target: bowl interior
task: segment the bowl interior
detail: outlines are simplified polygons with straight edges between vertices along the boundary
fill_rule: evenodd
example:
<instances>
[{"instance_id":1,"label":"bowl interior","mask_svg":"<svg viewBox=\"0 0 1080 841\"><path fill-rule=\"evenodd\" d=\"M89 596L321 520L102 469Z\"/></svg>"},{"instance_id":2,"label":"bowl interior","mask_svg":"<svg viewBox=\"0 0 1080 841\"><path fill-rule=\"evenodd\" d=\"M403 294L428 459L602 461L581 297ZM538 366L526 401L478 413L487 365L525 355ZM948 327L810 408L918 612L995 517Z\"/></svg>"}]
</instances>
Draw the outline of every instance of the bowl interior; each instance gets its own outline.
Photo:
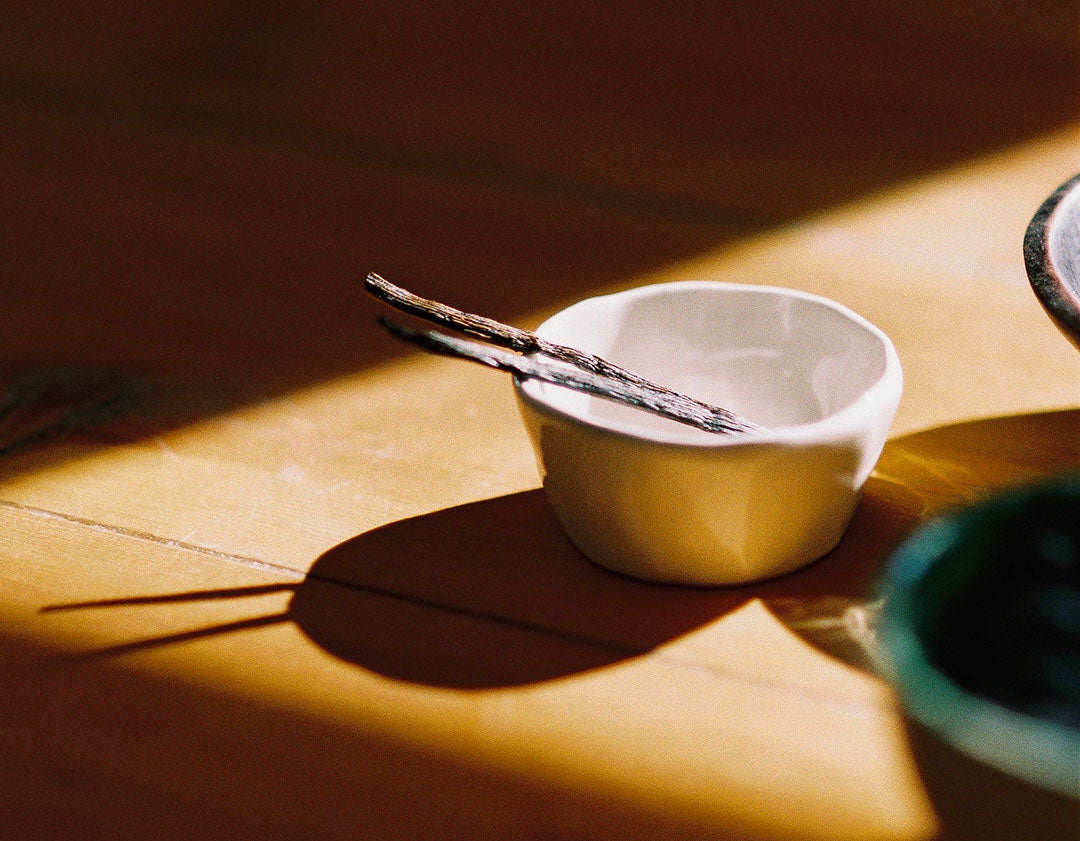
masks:
<instances>
[{"instance_id":1,"label":"bowl interior","mask_svg":"<svg viewBox=\"0 0 1080 841\"><path fill-rule=\"evenodd\" d=\"M772 429L817 422L852 405L885 375L889 360L888 340L874 327L842 306L816 296L785 289L704 282L687 282L656 285L583 301L550 318L537 331L546 338L593 352L657 382L701 400L725 407ZM532 397L558 411L599 426L637 434L661 432L689 440L716 442L718 437L606 400L529 380L520 386Z\"/></svg>"}]
</instances>

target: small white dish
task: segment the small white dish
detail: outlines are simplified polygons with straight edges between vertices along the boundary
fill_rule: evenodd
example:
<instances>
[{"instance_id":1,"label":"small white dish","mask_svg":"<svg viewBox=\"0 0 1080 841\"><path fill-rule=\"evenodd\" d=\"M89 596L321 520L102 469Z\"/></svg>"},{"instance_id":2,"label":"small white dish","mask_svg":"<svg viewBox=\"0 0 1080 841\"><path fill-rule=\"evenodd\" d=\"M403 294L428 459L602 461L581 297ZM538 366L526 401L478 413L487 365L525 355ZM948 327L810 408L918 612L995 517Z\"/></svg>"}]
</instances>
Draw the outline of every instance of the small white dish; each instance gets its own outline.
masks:
<instances>
[{"instance_id":1,"label":"small white dish","mask_svg":"<svg viewBox=\"0 0 1080 841\"><path fill-rule=\"evenodd\" d=\"M603 399L532 380L515 382L521 413L535 449L547 496L565 531L586 556L604 567L646 580L701 585L733 585L783 574L821 557L837 544L851 519L861 489L883 448L902 390L902 370L892 343L882 331L840 304L812 294L782 288L694 281L653 285L581 301L546 320L536 332L544 338L595 353L663 385L733 411L767 428L763 433L728 435L705 432Z\"/></svg>"}]
</instances>

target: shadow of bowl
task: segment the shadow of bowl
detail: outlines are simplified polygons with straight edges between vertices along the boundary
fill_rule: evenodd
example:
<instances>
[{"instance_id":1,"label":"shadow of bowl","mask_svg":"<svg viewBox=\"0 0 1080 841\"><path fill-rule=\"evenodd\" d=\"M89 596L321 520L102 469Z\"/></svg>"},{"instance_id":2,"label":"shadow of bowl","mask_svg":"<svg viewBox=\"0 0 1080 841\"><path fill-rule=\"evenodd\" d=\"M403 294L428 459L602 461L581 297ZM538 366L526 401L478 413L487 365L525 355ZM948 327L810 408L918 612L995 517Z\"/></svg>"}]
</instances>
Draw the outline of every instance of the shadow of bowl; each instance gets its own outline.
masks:
<instances>
[{"instance_id":1,"label":"shadow of bowl","mask_svg":"<svg viewBox=\"0 0 1080 841\"><path fill-rule=\"evenodd\" d=\"M310 639L340 659L397 680L445 688L482 689L525 685L579 674L641 656L731 613L751 599L760 599L780 622L820 651L852 666L876 673L876 664L868 661L866 629L853 620L866 619L876 626L873 590L886 557L927 516L995 488L1021 483L1080 464L1080 409L984 419L921 431L889 441L842 542L821 560L796 572L749 586L702 588L642 582L589 563L564 534L542 490L536 489L468 503L390 523L335 545L317 559L290 604L289 617Z\"/></svg>"}]
</instances>

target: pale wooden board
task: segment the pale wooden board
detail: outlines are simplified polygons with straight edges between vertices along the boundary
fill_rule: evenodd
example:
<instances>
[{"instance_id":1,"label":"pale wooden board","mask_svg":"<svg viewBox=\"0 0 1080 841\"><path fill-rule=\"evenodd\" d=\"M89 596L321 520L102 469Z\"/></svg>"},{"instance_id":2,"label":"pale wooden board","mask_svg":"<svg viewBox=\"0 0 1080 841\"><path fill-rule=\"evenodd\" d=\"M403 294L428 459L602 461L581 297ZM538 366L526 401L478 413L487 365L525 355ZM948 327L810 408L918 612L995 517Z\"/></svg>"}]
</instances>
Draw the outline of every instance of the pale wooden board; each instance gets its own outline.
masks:
<instances>
[{"instance_id":1,"label":"pale wooden board","mask_svg":"<svg viewBox=\"0 0 1080 841\"><path fill-rule=\"evenodd\" d=\"M960 0L920 10L884 3L842 20L827 2L713 22L652 16L595 31L589 50L556 37L551 55L522 56L497 17L449 29L493 41L487 54L452 39L389 64L355 48L357 31L384 33L386 53L423 40L428 21L316 10L304 29L184 4L167 14L21 7L0 25L3 212L5 367L64 361L113 364L149 376L170 398L154 412L6 460L0 473L0 663L6 687L0 824L29 837L192 837L191 826L235 837L605 837L922 838L943 820L952 837L1060 837L1071 812L967 764L905 723L888 688L865 669L873 581L886 553L923 518L945 506L1079 464L1080 367L1027 290L1019 254L1023 227L1041 199L1076 169L1080 133L1075 127L841 208L804 216L837 199L1059 124L1075 112L1075 10L971 12ZM507 383L493 374L405 353L376 332L354 284L370 268L447 300L527 325L583 294L694 277L797 286L847 302L895 337L908 382L891 440L844 543L818 565L774 583L723 591L658 588L595 569L568 545L546 505ZM726 80L670 98L671 76L642 74L610 100L610 80L647 54L663 62L675 43L681 74ZM508 25L580 36L591 24L569 8L542 19L523 9ZM46 606L133 596L152 602L43 611ZM796 218L789 227L730 244L757 221ZM288 621L259 627L257 619L288 610ZM595 72L577 74L574 61L588 54ZM247 592L283 582L299 591ZM247 43L244 62L221 64Z\"/></svg>"},{"instance_id":2,"label":"pale wooden board","mask_svg":"<svg viewBox=\"0 0 1080 841\"><path fill-rule=\"evenodd\" d=\"M766 837L925 837L935 826L895 702L878 679L834 661L825 651L857 662L858 649L843 622L858 610L882 554L923 516L941 506L1076 463L1076 410L1025 416L1025 411L1072 405L1072 352L1035 309L990 354L1002 368L993 394L946 388L948 375L971 366L966 357L919 355L923 310L891 327L908 366L907 433L893 439L842 550L810 569L775 584L719 593L637 584L598 571L569 549L542 501L505 385L450 364L411 357L133 443L88 448L77 443L14 461L6 483L5 618L22 722L8 753L31 772L12 795L15 809L48 808L65 819L88 808L101 828L156 819L149 792L165 786L167 768L195 769L195 782L170 783L169 815L225 823L239 833L296 824L328 833L365 816L386 830L507 833L507 826L478 806L489 786L538 821L597 837L663 837L662 827ZM238 813L236 808L281 797L267 782L232 789L225 800L198 774L206 739L224 729L234 741L246 704L290 711L335 729L359 753L390 751L426 784L448 764L471 781L461 796L406 813L396 801L415 789L392 773L364 790L376 792L372 814ZM826 234L845 224L866 232L885 229L915 201L956 202L1032 178L1024 159L1007 157L958 175L953 188L943 181L815 222ZM905 259L866 261L868 290L856 283L852 254L805 261L801 281L835 279L838 298L887 317L880 289L917 274ZM290 605L296 621L126 652L59 671L38 672L24 657L41 649L82 652L273 614ZM321 579L304 584L313 601L289 602L289 594L40 613L49 604L293 582L312 564ZM139 676L129 702L148 730L126 761L84 737L96 727L115 738L122 720L74 700L90 686L120 693L101 668ZM711 276L752 275L816 241L808 224L670 273L674 279L712 266ZM299 755L287 740L248 735L258 747L256 768L284 762L311 786L333 779L327 802L341 803L354 778ZM172 700L160 711L162 681L226 705L223 723L176 731ZM1012 266L983 286L980 313L1003 313L1029 295ZM125 800L123 808L71 792L70 764ZM348 468L375 482L367 505L331 484ZM417 406L418 419L403 430L388 423L371 400ZM928 278L909 286L919 300L955 305L956 296ZM211 779L250 780L227 756L214 754ZM906 225L914 255L934 228L916 221ZM1037 378L1021 363L1034 352L1051 360ZM463 381L479 398L471 411L456 399ZM939 392L911 394L911 380L940 383ZM442 466L434 472L415 466L424 448ZM1018 417L979 420L986 404ZM1000 232L990 253L1006 254L1008 235ZM59 755L68 772L50 771L45 759ZM1074 149L1070 137L1038 150ZM278 735L286 724L274 719L264 732ZM185 537L203 548L168 545ZM958 329L957 347L973 350Z\"/></svg>"}]
</instances>

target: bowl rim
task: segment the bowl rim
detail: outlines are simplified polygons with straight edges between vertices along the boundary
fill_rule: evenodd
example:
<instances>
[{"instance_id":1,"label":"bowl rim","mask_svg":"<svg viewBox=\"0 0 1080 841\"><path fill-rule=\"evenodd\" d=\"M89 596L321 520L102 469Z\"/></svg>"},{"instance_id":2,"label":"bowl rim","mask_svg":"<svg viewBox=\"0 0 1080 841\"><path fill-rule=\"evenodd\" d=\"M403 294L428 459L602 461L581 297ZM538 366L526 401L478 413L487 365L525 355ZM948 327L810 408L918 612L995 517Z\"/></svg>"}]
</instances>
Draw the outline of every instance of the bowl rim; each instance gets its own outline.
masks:
<instances>
[{"instance_id":1,"label":"bowl rim","mask_svg":"<svg viewBox=\"0 0 1080 841\"><path fill-rule=\"evenodd\" d=\"M834 300L812 293L787 287L708 280L684 280L650 284L583 299L556 312L539 325L535 332L541 336L550 323L576 307L603 300L622 298L634 299L686 290L707 288L720 292L749 292L804 300L833 310L877 339L883 348L885 360L881 375L853 401L841 409L817 420L801 424L771 427L761 432L710 435L699 430L673 422L660 428L643 428L612 419L589 417L566 410L541 397L538 381L514 378L514 389L524 404L541 414L625 440L678 448L709 449L769 444L803 444L836 438L863 426L859 419L876 415L875 409L881 402L898 403L902 391L903 377L900 361L891 339L882 330L854 311Z\"/></svg>"},{"instance_id":2,"label":"bowl rim","mask_svg":"<svg viewBox=\"0 0 1080 841\"><path fill-rule=\"evenodd\" d=\"M912 717L963 753L1038 786L1050 789L1069 797L1080 797L1080 764L1075 753L1080 731L1059 722L1038 718L1004 706L961 686L931 660L916 630L916 589L938 560L962 541L970 527L995 511L1007 509L1032 497L1060 487L1080 490L1080 475L1069 475L1005 491L978 502L934 517L915 530L892 554L877 585L875 596L882 604L876 645L871 650L878 667L889 679ZM1024 744L1024 753L1014 750L1016 744Z\"/></svg>"},{"instance_id":3,"label":"bowl rim","mask_svg":"<svg viewBox=\"0 0 1080 841\"><path fill-rule=\"evenodd\" d=\"M1025 268L1029 282L1041 304L1062 330L1072 337L1073 341L1080 342L1080 299L1078 291L1065 282L1051 258L1049 244L1051 233L1060 217L1058 212L1067 197L1080 187L1080 172L1066 181L1044 200L1030 221L1025 233L1023 244Z\"/></svg>"}]
</instances>

